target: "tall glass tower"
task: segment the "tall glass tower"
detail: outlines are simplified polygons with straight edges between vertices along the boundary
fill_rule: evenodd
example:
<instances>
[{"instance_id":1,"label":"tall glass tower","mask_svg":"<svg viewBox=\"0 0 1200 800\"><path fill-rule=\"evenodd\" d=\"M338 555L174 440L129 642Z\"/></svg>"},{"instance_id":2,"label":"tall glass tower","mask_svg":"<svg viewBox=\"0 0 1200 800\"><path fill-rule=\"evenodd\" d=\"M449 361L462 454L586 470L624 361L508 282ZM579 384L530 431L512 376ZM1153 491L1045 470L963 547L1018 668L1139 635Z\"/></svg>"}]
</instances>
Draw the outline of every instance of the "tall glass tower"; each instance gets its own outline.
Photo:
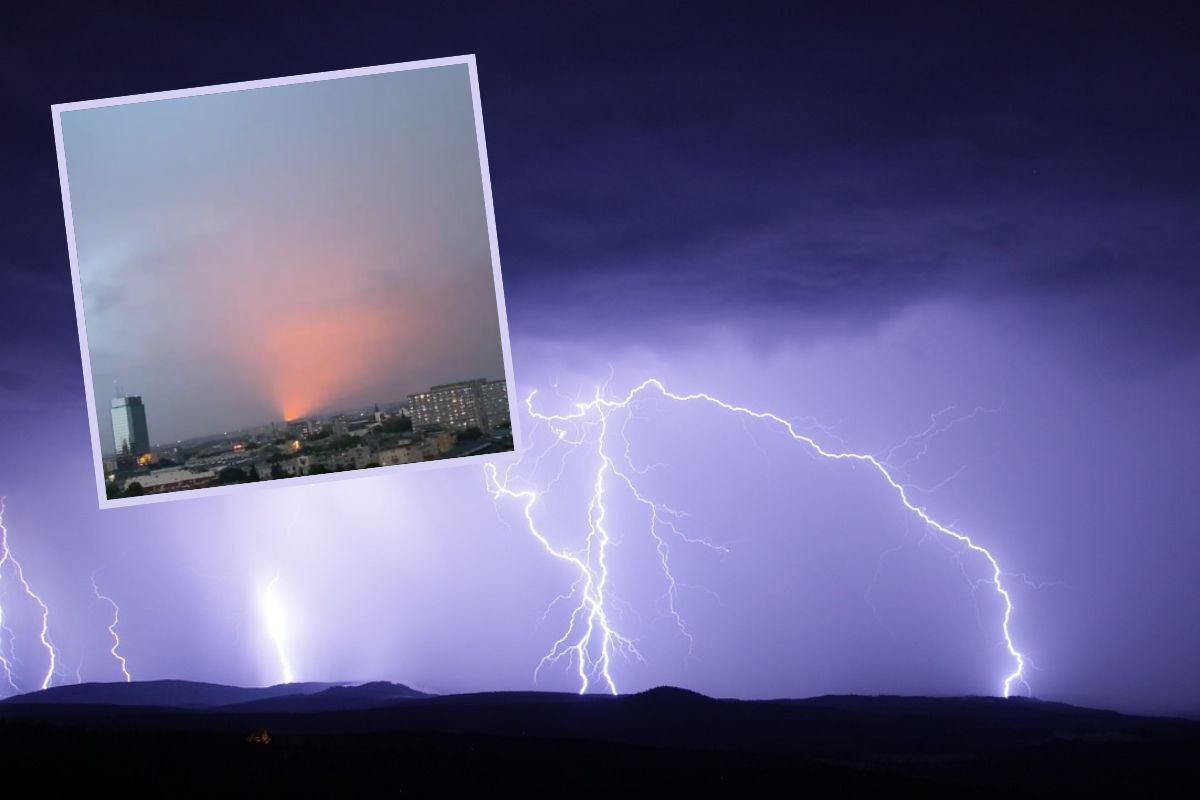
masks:
<instances>
[{"instance_id":1,"label":"tall glass tower","mask_svg":"<svg viewBox=\"0 0 1200 800\"><path fill-rule=\"evenodd\" d=\"M117 455L128 455L137 457L150 452L150 448L145 409L140 396L113 397L111 409L114 442Z\"/></svg>"}]
</instances>

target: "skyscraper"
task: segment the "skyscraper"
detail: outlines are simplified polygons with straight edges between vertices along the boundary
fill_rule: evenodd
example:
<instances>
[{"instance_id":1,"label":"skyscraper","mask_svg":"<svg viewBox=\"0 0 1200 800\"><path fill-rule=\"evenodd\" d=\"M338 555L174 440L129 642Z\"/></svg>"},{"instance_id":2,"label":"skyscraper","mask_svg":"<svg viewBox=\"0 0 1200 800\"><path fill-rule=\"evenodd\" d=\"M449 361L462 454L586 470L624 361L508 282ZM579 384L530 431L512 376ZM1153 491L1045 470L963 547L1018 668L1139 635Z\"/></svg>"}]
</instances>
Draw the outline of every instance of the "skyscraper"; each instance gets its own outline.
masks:
<instances>
[{"instance_id":1,"label":"skyscraper","mask_svg":"<svg viewBox=\"0 0 1200 800\"><path fill-rule=\"evenodd\" d=\"M114 442L117 456L126 455L136 457L149 453L150 447L145 409L140 396L113 397L111 409Z\"/></svg>"}]
</instances>

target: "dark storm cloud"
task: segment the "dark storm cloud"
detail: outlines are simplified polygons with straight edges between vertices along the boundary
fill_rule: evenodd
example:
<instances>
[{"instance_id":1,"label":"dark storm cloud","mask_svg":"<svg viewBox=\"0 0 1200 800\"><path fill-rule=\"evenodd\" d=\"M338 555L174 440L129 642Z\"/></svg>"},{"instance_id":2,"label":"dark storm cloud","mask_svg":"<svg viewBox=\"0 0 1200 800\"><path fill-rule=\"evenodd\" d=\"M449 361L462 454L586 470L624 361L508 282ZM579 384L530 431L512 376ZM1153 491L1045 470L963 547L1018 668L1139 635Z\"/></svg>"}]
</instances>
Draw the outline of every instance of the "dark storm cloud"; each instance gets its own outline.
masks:
<instances>
[{"instance_id":1,"label":"dark storm cloud","mask_svg":"<svg viewBox=\"0 0 1200 800\"><path fill-rule=\"evenodd\" d=\"M764 48L723 49L704 36L671 50L671 63L637 63L578 94L569 145L543 150L516 181L499 172L500 219L512 261L512 226L520 226L517 241L525 268L517 273L519 310L554 298L599 303L602 327L628 307L671 320L679 308L702 308L714 315L741 319L774 309L825 315L880 313L940 292L1054 297L1099 287L1135 285L1177 304L1180 289L1192 289L1197 238L1197 102L1184 76L1195 74L1195 60L1160 22L1107 18L1074 20L980 20L971 35L935 21L866 21L849 41L794 28L766 40ZM1141 45L1147 31L1160 34L1152 54Z\"/></svg>"},{"instance_id":2,"label":"dark storm cloud","mask_svg":"<svg viewBox=\"0 0 1200 800\"><path fill-rule=\"evenodd\" d=\"M839 11L753 6L735 15L611 5L601 12L562 11L549 6L440 15L368 5L348 13L246 18L234 26L189 13L161 19L66 15L12 30L4 47L21 66L6 78L19 115L6 136L20 179L4 200L22 271L41 273L65 264L45 114L48 103L466 52L478 54L512 326L529 334L562 333L560 304L588 314L572 321L600 333L651 311L665 323L697 313L734 322L779 312L870 317L938 293L1054 295L1095 286L1136 287L1173 307L1195 290L1199 103L1193 91L1198 63L1178 17L1083 8L972 9L926 6L919 15L883 6L844 7ZM66 339L56 318L39 333Z\"/></svg>"}]
</instances>

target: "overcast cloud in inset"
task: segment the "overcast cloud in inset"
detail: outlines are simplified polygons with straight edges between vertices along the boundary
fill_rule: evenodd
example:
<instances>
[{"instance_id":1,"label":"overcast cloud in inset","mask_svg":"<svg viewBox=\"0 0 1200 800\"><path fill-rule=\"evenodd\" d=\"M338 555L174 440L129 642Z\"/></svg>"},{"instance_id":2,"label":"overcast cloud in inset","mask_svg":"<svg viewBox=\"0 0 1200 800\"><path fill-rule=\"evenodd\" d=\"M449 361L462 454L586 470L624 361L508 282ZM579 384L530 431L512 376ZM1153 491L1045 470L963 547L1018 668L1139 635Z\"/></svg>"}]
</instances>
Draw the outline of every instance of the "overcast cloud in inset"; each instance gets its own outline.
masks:
<instances>
[{"instance_id":1,"label":"overcast cloud in inset","mask_svg":"<svg viewBox=\"0 0 1200 800\"><path fill-rule=\"evenodd\" d=\"M117 384L144 399L154 444L377 402L386 403L439 383L478 377L502 378L504 367L468 66L452 65L62 112L62 127L92 373L103 450L111 443L111 422L105 410Z\"/></svg>"}]
</instances>

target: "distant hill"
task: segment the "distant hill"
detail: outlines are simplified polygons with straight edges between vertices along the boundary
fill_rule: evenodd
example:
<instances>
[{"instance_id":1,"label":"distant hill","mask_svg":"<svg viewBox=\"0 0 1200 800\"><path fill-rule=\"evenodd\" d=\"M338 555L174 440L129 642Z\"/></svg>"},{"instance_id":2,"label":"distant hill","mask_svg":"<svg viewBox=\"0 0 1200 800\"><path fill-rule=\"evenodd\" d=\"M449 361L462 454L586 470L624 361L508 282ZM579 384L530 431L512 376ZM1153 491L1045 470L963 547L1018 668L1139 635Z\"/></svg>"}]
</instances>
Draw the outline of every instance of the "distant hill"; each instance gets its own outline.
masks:
<instances>
[{"instance_id":1,"label":"distant hill","mask_svg":"<svg viewBox=\"0 0 1200 800\"><path fill-rule=\"evenodd\" d=\"M398 683L288 684L257 689L180 681L64 686L0 702L0 750L5 756L5 775L47 773L65 757L96 782L125 780L131 754L138 754L139 781L169 791L183 780L218 791L233 781L244 791L345 794L351 784L385 783L397 790L444 794L450 788L494 792L498 787L539 794L581 784L580 796L621 791L633 786L667 792L765 789L786 785L821 791L909 791L939 794L1142 794L1200 780L1200 720L1129 715L1036 700L969 697L834 696L756 701L717 699L669 686L625 696L524 692L429 695Z\"/></svg>"},{"instance_id":2,"label":"distant hill","mask_svg":"<svg viewBox=\"0 0 1200 800\"><path fill-rule=\"evenodd\" d=\"M334 683L299 683L281 684L268 687L236 687L209 683L178 680L151 681L99 683L87 683L59 686L11 697L0 702L4 705L100 705L134 707L154 707L191 709L212 708L273 698L310 695L346 685Z\"/></svg>"},{"instance_id":3,"label":"distant hill","mask_svg":"<svg viewBox=\"0 0 1200 800\"><path fill-rule=\"evenodd\" d=\"M433 696L404 685L387 682L371 682L359 685L335 685L316 692L279 695L233 704L227 704L220 707L221 711L233 713L266 712L284 712L289 713L382 708L393 704Z\"/></svg>"}]
</instances>

